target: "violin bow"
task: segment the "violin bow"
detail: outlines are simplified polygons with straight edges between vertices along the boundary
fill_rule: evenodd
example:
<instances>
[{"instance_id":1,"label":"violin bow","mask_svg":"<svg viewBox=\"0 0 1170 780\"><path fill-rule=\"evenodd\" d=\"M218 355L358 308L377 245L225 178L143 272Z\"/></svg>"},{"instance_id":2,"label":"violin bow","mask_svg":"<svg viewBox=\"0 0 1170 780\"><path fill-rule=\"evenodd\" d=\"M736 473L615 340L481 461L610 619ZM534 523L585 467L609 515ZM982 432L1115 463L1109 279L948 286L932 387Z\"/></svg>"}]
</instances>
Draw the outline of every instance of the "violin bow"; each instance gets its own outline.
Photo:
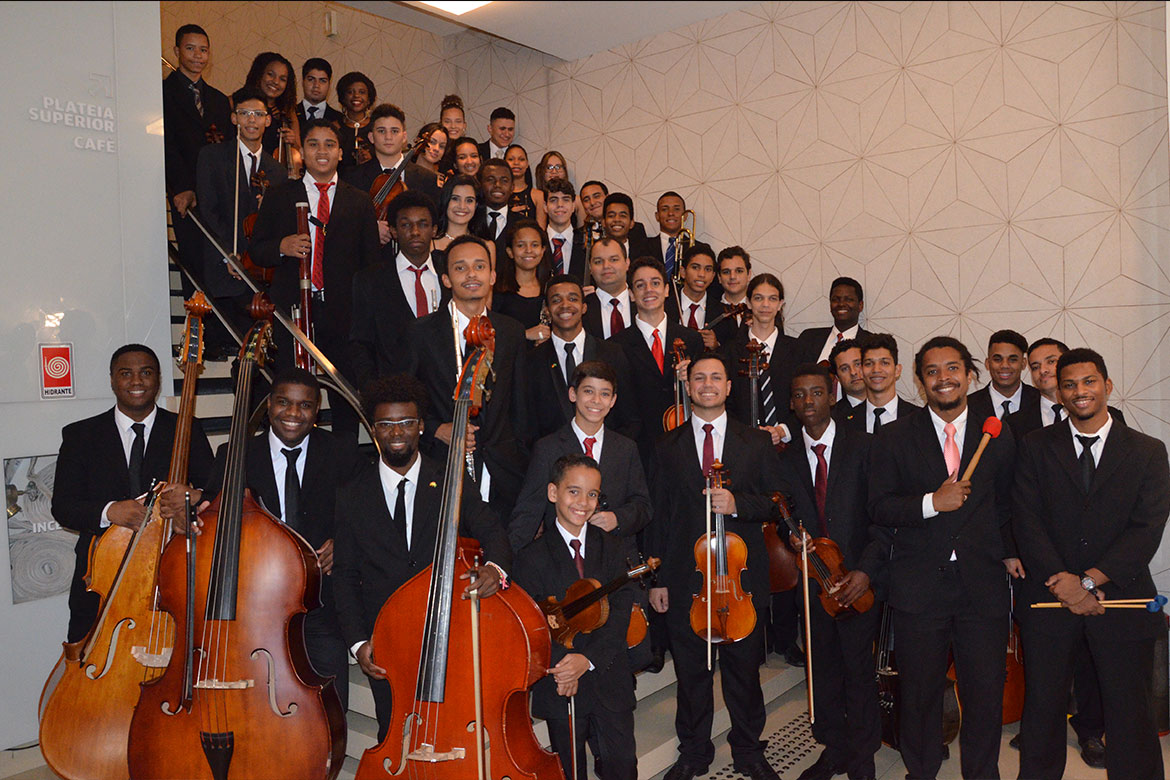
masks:
<instances>
[{"instance_id":1,"label":"violin bow","mask_svg":"<svg viewBox=\"0 0 1170 780\"><path fill-rule=\"evenodd\" d=\"M801 539L801 552L803 591L805 634L805 648L807 679L807 692L810 724L815 724L815 712L813 682L813 673L811 647L811 628L809 582L808 573L808 537L803 525L803 519L799 523Z\"/></svg>"},{"instance_id":2,"label":"violin bow","mask_svg":"<svg viewBox=\"0 0 1170 780\"><path fill-rule=\"evenodd\" d=\"M483 705L481 675L480 616L480 607L478 587L478 570L479 562L477 554L475 562L475 568L470 581L477 586L470 591L471 630L474 694L476 756L478 780L487 780L484 745L483 724Z\"/></svg>"},{"instance_id":3,"label":"violin bow","mask_svg":"<svg viewBox=\"0 0 1170 780\"><path fill-rule=\"evenodd\" d=\"M706 477L706 497L705 506L707 544L706 549L706 565L707 583L706 616L707 670L711 672L713 663L712 638L712 606L713 590L711 562L712 530L712 499L711 495L712 475L709 471Z\"/></svg>"},{"instance_id":4,"label":"violin bow","mask_svg":"<svg viewBox=\"0 0 1170 780\"><path fill-rule=\"evenodd\" d=\"M570 695L568 702L570 736L571 744L570 748L572 768L572 780L578 780L578 764L576 736L575 697L575 695Z\"/></svg>"}]
</instances>

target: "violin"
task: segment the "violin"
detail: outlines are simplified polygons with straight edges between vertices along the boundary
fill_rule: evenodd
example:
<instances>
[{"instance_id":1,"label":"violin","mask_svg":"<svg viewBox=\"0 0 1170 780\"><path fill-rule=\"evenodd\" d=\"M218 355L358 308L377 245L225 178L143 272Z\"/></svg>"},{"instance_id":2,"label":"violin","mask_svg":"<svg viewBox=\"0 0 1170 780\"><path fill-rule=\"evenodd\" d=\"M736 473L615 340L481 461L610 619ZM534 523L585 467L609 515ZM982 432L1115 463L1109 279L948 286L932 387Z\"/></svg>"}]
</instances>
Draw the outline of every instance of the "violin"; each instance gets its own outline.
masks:
<instances>
[{"instance_id":1,"label":"violin","mask_svg":"<svg viewBox=\"0 0 1170 780\"><path fill-rule=\"evenodd\" d=\"M741 536L725 530L725 517L719 513L712 513L710 491L727 487L730 483L722 463L715 461L707 478L707 519L708 531L695 542L694 549L697 570L703 575L700 593L694 595L690 612L690 622L693 631L708 642L709 664L711 644L732 643L749 636L756 624L756 613L751 600L751 594L743 590L741 576L747 565L747 547Z\"/></svg>"},{"instance_id":2,"label":"violin","mask_svg":"<svg viewBox=\"0 0 1170 780\"><path fill-rule=\"evenodd\" d=\"M289 180L301 178L303 157L300 151L285 140L283 132L285 128L295 129L296 123L295 116L290 109L287 113L276 109L272 109L277 119L277 125L279 133L279 141L274 156L276 161L284 164Z\"/></svg>"},{"instance_id":3,"label":"violin","mask_svg":"<svg viewBox=\"0 0 1170 780\"><path fill-rule=\"evenodd\" d=\"M45 760L58 776L72 780L124 780L127 775L127 734L143 680L154 680L163 672L175 641L172 617L156 608L158 566L163 549L172 536L171 521L162 517L157 498L165 484L186 484L197 379L202 369L203 319L211 310L202 292L196 292L185 304L188 315L182 350L183 384L167 483L156 484L148 495L146 519L137 530L115 525L107 529L91 548L87 581L90 590L104 596L96 622L85 639L64 645L64 651L45 686L41 699L40 742Z\"/></svg>"},{"instance_id":4,"label":"violin","mask_svg":"<svg viewBox=\"0 0 1170 780\"><path fill-rule=\"evenodd\" d=\"M369 193L374 205L377 220L382 221L386 220L390 203L407 189L404 173L413 156L429 142L430 134L418 139L412 147L405 151L399 163L391 170L380 174L373 182L370 188Z\"/></svg>"},{"instance_id":5,"label":"violin","mask_svg":"<svg viewBox=\"0 0 1170 780\"><path fill-rule=\"evenodd\" d=\"M786 592L796 587L800 579L800 570L796 555L785 541L779 535L775 520L763 524L763 531L765 546L768 553L769 565L770 593ZM773 502L784 501L783 493L772 493Z\"/></svg>"},{"instance_id":6,"label":"violin","mask_svg":"<svg viewBox=\"0 0 1170 780\"><path fill-rule=\"evenodd\" d=\"M748 305L742 302L737 304L724 304L724 309L723 313L706 323L704 329L712 329L721 322L731 317L737 317L748 313Z\"/></svg>"},{"instance_id":7,"label":"violin","mask_svg":"<svg viewBox=\"0 0 1170 780\"><path fill-rule=\"evenodd\" d=\"M250 257L249 253L246 251L240 255L240 263L252 279L258 283L271 284L274 277L275 268L257 266ZM258 169L256 173L250 177L250 188L257 193L257 201L263 198L269 185L269 180L265 171ZM246 240L250 241L252 237L259 213L258 209L244 217L242 224L243 233Z\"/></svg>"},{"instance_id":8,"label":"violin","mask_svg":"<svg viewBox=\"0 0 1170 780\"><path fill-rule=\"evenodd\" d=\"M574 638L580 633L589 633L605 624L609 614L607 596L632 581L647 575L658 568L661 559L651 558L645 562L633 567L604 585L591 578L580 579L569 586L563 599L558 601L555 597L548 597L540 606L548 622L553 639L568 649L573 649Z\"/></svg>"},{"instance_id":9,"label":"violin","mask_svg":"<svg viewBox=\"0 0 1170 780\"><path fill-rule=\"evenodd\" d=\"M179 639L162 676L144 684L129 730L129 776L135 780L221 780L272 776L277 758L281 777L334 779L342 769L346 731L344 716L332 679L319 677L308 662L303 633L304 614L320 605L320 569L314 550L294 531L261 508L246 488L245 455L250 438L247 427L253 378L271 338L272 303L261 293L252 300L251 313L256 321L242 344L222 493L199 515L203 533L174 539L164 550L159 569L159 607L174 616Z\"/></svg>"},{"instance_id":10,"label":"violin","mask_svg":"<svg viewBox=\"0 0 1170 780\"><path fill-rule=\"evenodd\" d=\"M464 479L466 434L472 409L481 406L494 348L494 331L486 315L473 320L464 332L468 350L455 391L454 413L433 562L392 594L379 613L371 640L374 661L385 666L394 708L385 740L363 753L355 776L359 780L402 775L436 780L564 778L556 755L542 748L532 729L527 691L548 669L551 652L550 632L544 614L523 589L514 584L486 599L460 599L465 587L460 576L476 571L475 542L458 537ZM491 665L481 674L481 622L490 633Z\"/></svg>"},{"instance_id":11,"label":"violin","mask_svg":"<svg viewBox=\"0 0 1170 780\"><path fill-rule=\"evenodd\" d=\"M691 404L687 389L685 380L677 377L677 368L687 357L685 343L682 338L675 338L671 346L672 358L672 364L675 368L676 378L674 389L675 400L673 405L667 408L663 416L663 423L664 432L668 432L683 424L691 415Z\"/></svg>"},{"instance_id":12,"label":"violin","mask_svg":"<svg viewBox=\"0 0 1170 780\"><path fill-rule=\"evenodd\" d=\"M216 144L221 143L225 140L225 136L223 132L219 130L216 124L213 122L208 125L205 131L204 137L207 144Z\"/></svg>"},{"instance_id":13,"label":"violin","mask_svg":"<svg viewBox=\"0 0 1170 780\"><path fill-rule=\"evenodd\" d=\"M821 605L830 616L836 618L863 613L871 609L874 603L874 594L872 588L867 588L865 592L848 606L842 605L831 593L849 572L843 562L843 556L839 547L835 542L827 537L816 537L808 553L809 573L820 587L819 597ZM802 536L801 531L792 517L787 503L782 494L773 492L772 499L790 532L798 538Z\"/></svg>"}]
</instances>

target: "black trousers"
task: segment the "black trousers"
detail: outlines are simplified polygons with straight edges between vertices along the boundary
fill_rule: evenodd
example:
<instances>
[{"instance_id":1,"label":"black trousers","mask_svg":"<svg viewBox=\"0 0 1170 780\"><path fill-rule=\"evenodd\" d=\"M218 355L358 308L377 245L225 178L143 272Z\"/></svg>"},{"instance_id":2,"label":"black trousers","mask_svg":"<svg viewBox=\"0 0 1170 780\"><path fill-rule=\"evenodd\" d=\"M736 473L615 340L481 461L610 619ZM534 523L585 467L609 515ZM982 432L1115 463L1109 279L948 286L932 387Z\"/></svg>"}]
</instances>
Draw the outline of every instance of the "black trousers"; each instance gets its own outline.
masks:
<instances>
[{"instance_id":1,"label":"black trousers","mask_svg":"<svg viewBox=\"0 0 1170 780\"><path fill-rule=\"evenodd\" d=\"M1152 687L1155 642L1153 638L1132 640L1123 635L1095 636L1084 631L1083 625L1089 618L1080 618L1076 629L1060 633L1044 633L1023 627L1022 634L1025 656L1025 704L1021 730L1020 779L1025 780L1056 780L1062 777L1066 761L1067 727L1065 721L1069 688L1082 642L1087 642L1090 659L1099 679L1103 707L1107 773L1110 780L1160 780L1165 777L1153 706Z\"/></svg>"},{"instance_id":2,"label":"black trousers","mask_svg":"<svg viewBox=\"0 0 1170 780\"><path fill-rule=\"evenodd\" d=\"M1087 641L1082 641L1078 651L1073 673L1073 692L1077 712L1069 718L1069 724L1074 730L1080 742L1095 738L1100 739L1104 734L1105 725L1101 692L1096 670L1093 664Z\"/></svg>"},{"instance_id":3,"label":"black trousers","mask_svg":"<svg viewBox=\"0 0 1170 780\"><path fill-rule=\"evenodd\" d=\"M600 708L596 711L586 714L578 712L576 718L576 733L570 736L570 723L568 717L548 719L547 724L552 748L559 756L566 778L572 778L572 742L576 742L578 777L582 780L588 777L586 762L586 738L595 739L599 751L595 757L603 764L604 775L602 780L637 780L637 757L634 733L634 718L632 709L615 712Z\"/></svg>"},{"instance_id":4,"label":"black trousers","mask_svg":"<svg viewBox=\"0 0 1170 780\"><path fill-rule=\"evenodd\" d=\"M677 680L677 705L675 723L681 758L691 765L706 767L714 760L715 748L711 738L714 708L713 671L708 671L706 663L707 644L690 628L689 613L692 599L690 595L672 588L669 595L670 607L666 615ZM735 763L757 763L763 761L766 743L760 739L766 719L759 669L764 660L764 630L762 621L758 620L751 634L738 642L713 646L714 657L720 671L723 697L731 719L731 728L728 739Z\"/></svg>"},{"instance_id":5,"label":"black trousers","mask_svg":"<svg viewBox=\"0 0 1170 780\"><path fill-rule=\"evenodd\" d=\"M802 599L800 585L790 590L770 595L767 619L767 643L769 651L781 654L796 643L800 633L802 606Z\"/></svg>"},{"instance_id":6,"label":"black trousers","mask_svg":"<svg viewBox=\"0 0 1170 780\"><path fill-rule=\"evenodd\" d=\"M814 737L826 747L826 752L835 762L846 766L850 778L871 777L876 774L874 756L881 746L881 725L873 647L881 616L881 605L877 604L866 612L834 621L815 598L810 604L811 642L816 719L812 728Z\"/></svg>"},{"instance_id":7,"label":"black trousers","mask_svg":"<svg viewBox=\"0 0 1170 780\"><path fill-rule=\"evenodd\" d=\"M348 711L348 650L342 638L335 614L331 606L323 606L308 613L305 618L304 629L304 639L309 660L315 671L321 676L334 678L334 684L341 702L343 712Z\"/></svg>"},{"instance_id":8,"label":"black trousers","mask_svg":"<svg viewBox=\"0 0 1170 780\"><path fill-rule=\"evenodd\" d=\"M1002 725L1002 697L1006 673L1005 655L1009 631L1009 616L985 616L974 613L973 605L962 603L966 598L956 596L956 606L942 614L914 614L895 609L893 614L894 642L899 671L901 704L900 745L909 780L931 780L935 778L943 758L943 697L949 654L953 651L963 718L959 737L962 776L968 780L999 780L998 762Z\"/></svg>"}]
</instances>

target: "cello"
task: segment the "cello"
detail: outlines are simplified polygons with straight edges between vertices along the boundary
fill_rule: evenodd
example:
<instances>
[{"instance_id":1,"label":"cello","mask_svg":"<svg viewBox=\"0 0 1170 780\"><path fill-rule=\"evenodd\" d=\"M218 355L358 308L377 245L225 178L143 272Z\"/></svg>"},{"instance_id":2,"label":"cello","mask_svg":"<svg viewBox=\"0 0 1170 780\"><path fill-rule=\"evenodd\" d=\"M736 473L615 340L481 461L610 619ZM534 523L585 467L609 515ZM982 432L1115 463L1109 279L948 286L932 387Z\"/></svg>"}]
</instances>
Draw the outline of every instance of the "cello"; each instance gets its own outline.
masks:
<instances>
[{"instance_id":1,"label":"cello","mask_svg":"<svg viewBox=\"0 0 1170 780\"><path fill-rule=\"evenodd\" d=\"M90 590L104 596L98 616L88 635L80 641L67 644L42 693L39 738L44 759L56 774L69 780L124 780L127 774L127 735L142 681L160 676L172 651L175 625L169 615L157 609L157 573L162 550L173 534L171 520L162 517L158 497L165 484L186 484L197 379L202 369L202 318L211 310L202 292L196 292L185 304L188 316L182 351L183 384L167 482L154 485L148 496L146 519L136 531L114 524L91 546L87 579Z\"/></svg>"},{"instance_id":2,"label":"cello","mask_svg":"<svg viewBox=\"0 0 1170 780\"><path fill-rule=\"evenodd\" d=\"M163 553L159 574L159 607L174 616L182 642L159 679L144 683L129 731L129 775L136 780L213 780L272 777L279 755L279 777L331 780L341 771L346 731L344 717L331 678L320 678L309 665L303 637L304 614L320 604L320 569L313 549L296 533L261 508L246 488L245 459L249 405L254 374L270 340L273 304L262 293L252 300L253 324L241 349L222 491L199 516L203 532L172 541Z\"/></svg>"},{"instance_id":3,"label":"cello","mask_svg":"<svg viewBox=\"0 0 1170 780\"><path fill-rule=\"evenodd\" d=\"M466 454L466 435L472 408L481 406L494 348L494 331L486 315L472 320L465 332L468 352L455 391L453 430L447 460L433 563L394 592L380 610L371 639L374 662L382 660L392 692L393 712L385 739L362 755L355 778L361 780L401 775L439 780L497 779L564 780L558 756L542 748L533 733L527 691L547 671L551 653L550 633L543 612L522 589L514 585L486 599L461 600L462 576L476 571L477 544L458 536ZM480 625L484 635L491 637L490 651L503 662L480 664Z\"/></svg>"}]
</instances>

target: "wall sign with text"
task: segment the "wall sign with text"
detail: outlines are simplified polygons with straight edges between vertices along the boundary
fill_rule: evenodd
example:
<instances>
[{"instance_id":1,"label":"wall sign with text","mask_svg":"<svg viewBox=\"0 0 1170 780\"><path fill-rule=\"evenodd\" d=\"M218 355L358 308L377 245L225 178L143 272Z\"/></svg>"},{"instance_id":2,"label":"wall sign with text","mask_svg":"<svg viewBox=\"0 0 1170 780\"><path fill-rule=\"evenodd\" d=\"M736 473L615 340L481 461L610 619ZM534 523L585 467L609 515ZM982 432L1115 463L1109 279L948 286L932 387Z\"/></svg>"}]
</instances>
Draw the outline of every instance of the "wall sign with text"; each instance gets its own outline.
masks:
<instances>
[{"instance_id":1,"label":"wall sign with text","mask_svg":"<svg viewBox=\"0 0 1170 780\"><path fill-rule=\"evenodd\" d=\"M40 344L41 388L41 399L73 398L74 394L72 347L72 343L59 343L57 344Z\"/></svg>"}]
</instances>

